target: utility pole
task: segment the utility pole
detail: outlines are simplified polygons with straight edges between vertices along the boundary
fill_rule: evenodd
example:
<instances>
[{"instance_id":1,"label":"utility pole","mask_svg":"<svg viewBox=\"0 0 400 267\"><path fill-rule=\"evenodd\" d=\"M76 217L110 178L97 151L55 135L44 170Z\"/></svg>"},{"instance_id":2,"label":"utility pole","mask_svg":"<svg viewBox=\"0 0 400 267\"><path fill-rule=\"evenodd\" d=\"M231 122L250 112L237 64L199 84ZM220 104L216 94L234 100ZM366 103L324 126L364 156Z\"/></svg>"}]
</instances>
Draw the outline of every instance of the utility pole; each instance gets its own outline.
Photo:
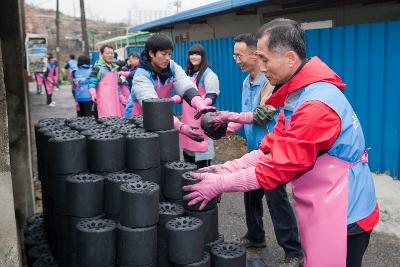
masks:
<instances>
[{"instance_id":1,"label":"utility pole","mask_svg":"<svg viewBox=\"0 0 400 267\"><path fill-rule=\"evenodd\" d=\"M176 0L173 2L173 6L176 6L176 13L179 13L181 6L182 5L181 0Z\"/></svg>"},{"instance_id":2,"label":"utility pole","mask_svg":"<svg viewBox=\"0 0 400 267\"><path fill-rule=\"evenodd\" d=\"M59 10L59 0L56 0L56 17L55 21L56 25L56 58L59 69L60 67L60 54L59 56L60 48L60 27Z\"/></svg>"},{"instance_id":3,"label":"utility pole","mask_svg":"<svg viewBox=\"0 0 400 267\"><path fill-rule=\"evenodd\" d=\"M89 57L89 45L87 31L85 13L84 0L80 0L81 21L82 34L82 38L84 43L84 55Z\"/></svg>"}]
</instances>

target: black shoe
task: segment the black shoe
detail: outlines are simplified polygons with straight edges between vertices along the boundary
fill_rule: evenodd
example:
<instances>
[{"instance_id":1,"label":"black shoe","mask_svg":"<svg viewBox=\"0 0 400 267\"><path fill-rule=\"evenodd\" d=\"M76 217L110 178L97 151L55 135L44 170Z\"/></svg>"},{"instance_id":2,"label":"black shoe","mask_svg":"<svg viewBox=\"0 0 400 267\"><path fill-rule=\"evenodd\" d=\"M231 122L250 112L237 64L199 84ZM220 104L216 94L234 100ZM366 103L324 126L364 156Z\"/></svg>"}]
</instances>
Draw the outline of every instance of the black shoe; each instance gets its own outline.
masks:
<instances>
[{"instance_id":1,"label":"black shoe","mask_svg":"<svg viewBox=\"0 0 400 267\"><path fill-rule=\"evenodd\" d=\"M265 248L266 246L266 241L254 242L245 237L243 237L240 239L240 243L244 245L247 248Z\"/></svg>"},{"instance_id":2,"label":"black shoe","mask_svg":"<svg viewBox=\"0 0 400 267\"><path fill-rule=\"evenodd\" d=\"M302 256L298 257L291 257L285 256L284 262L278 266L281 267L303 267L304 263L304 258Z\"/></svg>"}]
</instances>

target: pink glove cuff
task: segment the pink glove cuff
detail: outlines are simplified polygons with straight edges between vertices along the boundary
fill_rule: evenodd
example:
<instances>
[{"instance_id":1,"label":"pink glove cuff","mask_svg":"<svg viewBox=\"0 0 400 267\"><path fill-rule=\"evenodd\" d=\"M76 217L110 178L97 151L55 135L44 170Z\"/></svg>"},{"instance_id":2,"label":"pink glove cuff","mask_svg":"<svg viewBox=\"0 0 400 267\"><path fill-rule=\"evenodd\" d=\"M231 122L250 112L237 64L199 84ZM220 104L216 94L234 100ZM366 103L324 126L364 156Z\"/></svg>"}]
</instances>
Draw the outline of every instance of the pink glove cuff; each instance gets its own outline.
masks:
<instances>
[{"instance_id":1,"label":"pink glove cuff","mask_svg":"<svg viewBox=\"0 0 400 267\"><path fill-rule=\"evenodd\" d=\"M243 127L243 124L238 123L234 122L229 122L228 125L227 130L227 134L233 134L239 130Z\"/></svg>"},{"instance_id":2,"label":"pink glove cuff","mask_svg":"<svg viewBox=\"0 0 400 267\"><path fill-rule=\"evenodd\" d=\"M130 77L129 76L129 71L119 71L118 74L125 77L126 78Z\"/></svg>"},{"instance_id":3,"label":"pink glove cuff","mask_svg":"<svg viewBox=\"0 0 400 267\"><path fill-rule=\"evenodd\" d=\"M255 167L260 157L261 157L265 154L260 150L255 150L248 153L246 154L239 159L231 160L233 161L228 161L220 166L223 170L223 173L233 173L239 170L244 169L251 167Z\"/></svg>"},{"instance_id":4,"label":"pink glove cuff","mask_svg":"<svg viewBox=\"0 0 400 267\"><path fill-rule=\"evenodd\" d=\"M228 121L244 124L253 124L253 113L251 112L243 112L239 113L229 112L228 116L227 117Z\"/></svg>"},{"instance_id":5,"label":"pink glove cuff","mask_svg":"<svg viewBox=\"0 0 400 267\"><path fill-rule=\"evenodd\" d=\"M261 187L257 180L255 171L255 167L251 167L246 169L242 169L236 172L226 175L222 177L222 182L223 192L245 192L260 189Z\"/></svg>"},{"instance_id":6,"label":"pink glove cuff","mask_svg":"<svg viewBox=\"0 0 400 267\"><path fill-rule=\"evenodd\" d=\"M175 95L171 97L171 100L173 100L175 104L178 104L182 102L182 97L178 95Z\"/></svg>"},{"instance_id":7,"label":"pink glove cuff","mask_svg":"<svg viewBox=\"0 0 400 267\"><path fill-rule=\"evenodd\" d=\"M95 103L96 99L96 95L97 97L96 90L97 89L91 88L89 90L90 97L91 95L92 101L94 101Z\"/></svg>"},{"instance_id":8,"label":"pink glove cuff","mask_svg":"<svg viewBox=\"0 0 400 267\"><path fill-rule=\"evenodd\" d=\"M183 124L178 118L174 116L173 118L174 120L174 128L179 130L179 132Z\"/></svg>"},{"instance_id":9,"label":"pink glove cuff","mask_svg":"<svg viewBox=\"0 0 400 267\"><path fill-rule=\"evenodd\" d=\"M207 97L208 98L205 98L203 102L204 102L204 104L208 106L212 105L213 101L212 99Z\"/></svg>"},{"instance_id":10,"label":"pink glove cuff","mask_svg":"<svg viewBox=\"0 0 400 267\"><path fill-rule=\"evenodd\" d=\"M125 105L127 104L127 100L125 96L123 95L119 95L119 99L122 104Z\"/></svg>"},{"instance_id":11,"label":"pink glove cuff","mask_svg":"<svg viewBox=\"0 0 400 267\"><path fill-rule=\"evenodd\" d=\"M198 111L199 111L204 108L206 107L206 105L203 100L200 96L196 96L192 98L190 105Z\"/></svg>"}]
</instances>

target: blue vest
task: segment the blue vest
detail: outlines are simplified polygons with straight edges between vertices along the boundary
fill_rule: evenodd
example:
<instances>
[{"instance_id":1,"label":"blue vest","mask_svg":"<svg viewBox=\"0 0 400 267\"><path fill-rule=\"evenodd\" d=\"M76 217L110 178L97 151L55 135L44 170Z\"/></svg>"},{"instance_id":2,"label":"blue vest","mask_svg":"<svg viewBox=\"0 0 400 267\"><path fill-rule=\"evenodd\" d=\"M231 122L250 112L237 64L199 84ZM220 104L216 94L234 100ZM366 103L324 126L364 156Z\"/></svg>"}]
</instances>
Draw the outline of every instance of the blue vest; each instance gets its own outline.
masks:
<instances>
[{"instance_id":1,"label":"blue vest","mask_svg":"<svg viewBox=\"0 0 400 267\"><path fill-rule=\"evenodd\" d=\"M91 101L91 97L88 90L88 78L90 74L91 70L90 66L84 65L75 70L73 74L74 80L78 82L79 86L79 88L74 88L74 83L73 85L73 89L75 93L76 100L79 102L89 102Z\"/></svg>"},{"instance_id":2,"label":"blue vest","mask_svg":"<svg viewBox=\"0 0 400 267\"><path fill-rule=\"evenodd\" d=\"M307 86L289 95L285 102L284 111L285 118L290 118L293 113L305 102L311 100L317 100L322 102L331 108L337 113L341 120L341 131L333 146L326 152L330 155L348 162L357 162L360 158L365 150L365 141L361 125L357 117L350 104L342 92L334 85L324 82L318 82ZM348 178L348 224L354 223L369 216L376 207L376 199L374 183L371 172L367 163L359 162L350 168Z\"/></svg>"},{"instance_id":3,"label":"blue vest","mask_svg":"<svg viewBox=\"0 0 400 267\"><path fill-rule=\"evenodd\" d=\"M243 112L253 112L256 107L260 105L260 93L262 89L267 81L266 77L263 73L259 73L254 82L252 86L250 83L250 75L248 75L244 81L242 91L242 106L241 108ZM246 138L248 149L250 151L257 150L262 140L267 133L267 129L259 125L253 124L244 124L244 131ZM272 125L271 130L275 124L274 122L269 122Z\"/></svg>"},{"instance_id":4,"label":"blue vest","mask_svg":"<svg viewBox=\"0 0 400 267\"><path fill-rule=\"evenodd\" d=\"M68 61L69 68L72 70L76 70L78 68L77 63L77 61L73 59L72 59Z\"/></svg>"}]
</instances>

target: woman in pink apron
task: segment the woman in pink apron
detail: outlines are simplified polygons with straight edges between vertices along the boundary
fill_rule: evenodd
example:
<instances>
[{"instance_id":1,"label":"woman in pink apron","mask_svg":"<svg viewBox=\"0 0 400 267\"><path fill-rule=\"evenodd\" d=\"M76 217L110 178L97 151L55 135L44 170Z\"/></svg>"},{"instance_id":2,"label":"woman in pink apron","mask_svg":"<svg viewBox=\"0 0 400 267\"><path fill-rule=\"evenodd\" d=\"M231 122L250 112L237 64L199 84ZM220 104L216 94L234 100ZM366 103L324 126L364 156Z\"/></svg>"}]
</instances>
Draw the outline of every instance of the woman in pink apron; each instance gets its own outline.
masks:
<instances>
[{"instance_id":1,"label":"woman in pink apron","mask_svg":"<svg viewBox=\"0 0 400 267\"><path fill-rule=\"evenodd\" d=\"M198 44L191 47L188 52L188 59L186 68L186 72L197 86L198 91L201 97L212 105L214 104L219 93L219 81L217 76L209 67L207 57L203 46ZM182 122L186 124L193 125L199 128L198 132L201 133L204 140L201 142L197 142L183 134L180 134L180 146L183 150L183 154L185 161L195 163L199 169L210 165L211 161L214 157L214 145L212 139L208 138L201 129L200 124L201 120L194 119L194 117L196 110L190 106L187 102L183 101L182 104Z\"/></svg>"},{"instance_id":2,"label":"woman in pink apron","mask_svg":"<svg viewBox=\"0 0 400 267\"><path fill-rule=\"evenodd\" d=\"M131 118L132 116L142 114L142 109L141 104L144 99L155 98L170 98L173 90L196 110L196 113L203 114L210 111L215 111L215 109L201 97L195 85L186 74L182 68L171 59L173 45L170 39L165 34L154 34L146 41L145 48L140 57L139 65L134 75L132 82L132 89L125 111L125 118ZM197 126L183 123L176 117L174 119L174 126L181 133L198 142L203 141L203 138Z\"/></svg>"},{"instance_id":3,"label":"woman in pink apron","mask_svg":"<svg viewBox=\"0 0 400 267\"><path fill-rule=\"evenodd\" d=\"M363 133L359 120L343 93L345 85L335 73L317 57L306 60L304 31L298 22L286 19L276 19L261 27L258 33L258 42L257 49L261 71L265 72L272 85L278 88L274 95L264 103L282 108L272 134L266 136L258 149L236 160L202 169L205 173L191 175L203 181L195 185L186 187L185 191L194 191L185 197L191 205L202 202L201 209L211 199L222 192L247 191L259 188L270 190L281 184L292 182L293 195L306 267L360 267L364 253L368 245L371 231L379 221L379 213L372 176L368 164L368 156Z\"/></svg>"},{"instance_id":4,"label":"woman in pink apron","mask_svg":"<svg viewBox=\"0 0 400 267\"><path fill-rule=\"evenodd\" d=\"M47 105L51 107L55 107L56 103L52 100L52 95L55 87L58 80L58 68L53 57L49 57L47 66L46 71L43 76L44 78L44 83L46 94L46 101Z\"/></svg>"},{"instance_id":5,"label":"woman in pink apron","mask_svg":"<svg viewBox=\"0 0 400 267\"><path fill-rule=\"evenodd\" d=\"M42 88L43 86L43 73L35 72L34 75L36 83L37 90L37 94L43 94Z\"/></svg>"}]
</instances>

